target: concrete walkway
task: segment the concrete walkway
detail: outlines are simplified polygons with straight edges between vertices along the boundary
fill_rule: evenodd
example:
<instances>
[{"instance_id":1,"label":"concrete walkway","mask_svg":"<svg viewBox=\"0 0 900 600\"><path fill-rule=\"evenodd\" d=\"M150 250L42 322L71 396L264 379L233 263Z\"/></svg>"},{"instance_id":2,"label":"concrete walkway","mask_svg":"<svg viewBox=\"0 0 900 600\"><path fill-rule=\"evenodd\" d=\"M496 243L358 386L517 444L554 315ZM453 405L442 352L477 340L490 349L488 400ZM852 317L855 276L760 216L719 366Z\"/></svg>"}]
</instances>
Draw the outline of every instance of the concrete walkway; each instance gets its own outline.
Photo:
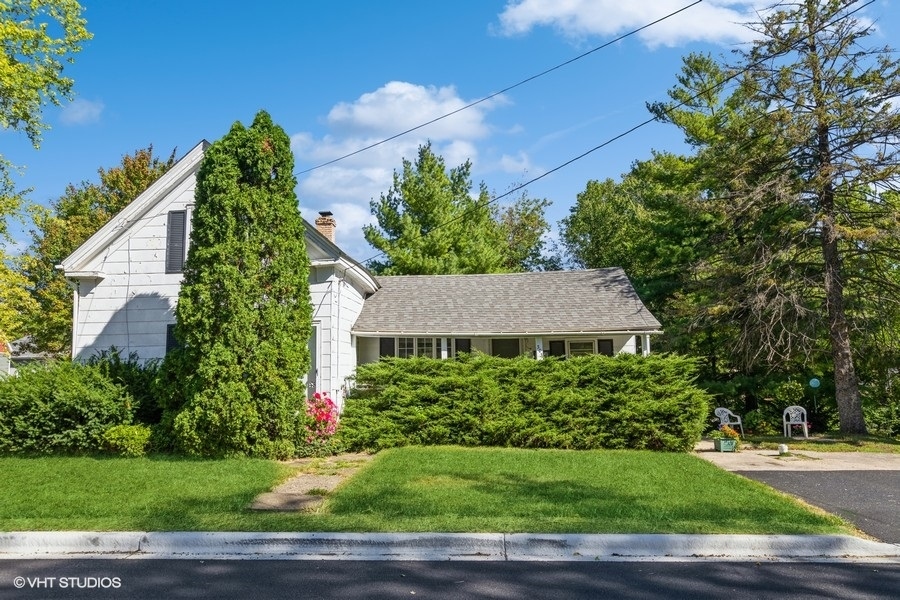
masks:
<instances>
[{"instance_id":1,"label":"concrete walkway","mask_svg":"<svg viewBox=\"0 0 900 600\"><path fill-rule=\"evenodd\" d=\"M696 455L715 464L723 469L731 471L847 471L870 470L900 471L900 454L888 454L861 452L842 452L792 451L789 455L781 456L774 450L742 450L738 452L719 452L714 450L712 441L704 440L695 446Z\"/></svg>"}]
</instances>

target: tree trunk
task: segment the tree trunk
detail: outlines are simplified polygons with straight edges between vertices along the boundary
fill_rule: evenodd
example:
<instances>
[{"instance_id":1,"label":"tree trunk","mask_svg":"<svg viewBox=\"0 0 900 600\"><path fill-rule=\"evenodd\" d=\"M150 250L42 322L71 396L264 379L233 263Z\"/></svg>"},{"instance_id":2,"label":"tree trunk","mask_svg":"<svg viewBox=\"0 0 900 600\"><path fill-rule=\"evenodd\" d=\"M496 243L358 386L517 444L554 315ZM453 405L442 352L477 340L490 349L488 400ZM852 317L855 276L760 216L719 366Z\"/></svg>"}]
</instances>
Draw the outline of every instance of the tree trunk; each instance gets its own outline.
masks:
<instances>
[{"instance_id":1,"label":"tree trunk","mask_svg":"<svg viewBox=\"0 0 900 600\"><path fill-rule=\"evenodd\" d=\"M841 260L836 222L834 172L830 124L831 116L828 107L826 87L823 81L816 33L821 27L817 0L806 0L808 42L807 53L811 75L817 138L818 162L815 181L819 191L819 205L822 222L821 238L824 267L824 288L828 329L834 369L835 394L841 434L867 434L856 375L844 302L844 284L841 271Z\"/></svg>"},{"instance_id":2,"label":"tree trunk","mask_svg":"<svg viewBox=\"0 0 900 600\"><path fill-rule=\"evenodd\" d=\"M829 217L823 224L822 241L825 274L824 283L828 329L834 369L835 390L841 433L863 435L867 434L849 337L849 328L845 313L838 246L833 223Z\"/></svg>"}]
</instances>

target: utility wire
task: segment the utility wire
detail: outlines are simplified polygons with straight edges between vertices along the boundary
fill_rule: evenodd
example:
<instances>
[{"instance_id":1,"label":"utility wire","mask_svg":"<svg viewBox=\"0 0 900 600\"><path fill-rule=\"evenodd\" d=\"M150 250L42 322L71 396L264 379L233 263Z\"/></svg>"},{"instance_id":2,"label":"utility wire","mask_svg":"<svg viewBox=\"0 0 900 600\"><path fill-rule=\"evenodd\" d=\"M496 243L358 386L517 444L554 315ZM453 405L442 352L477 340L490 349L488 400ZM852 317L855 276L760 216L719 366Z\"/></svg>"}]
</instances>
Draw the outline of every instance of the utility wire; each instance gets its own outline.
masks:
<instances>
[{"instance_id":1,"label":"utility wire","mask_svg":"<svg viewBox=\"0 0 900 600\"><path fill-rule=\"evenodd\" d=\"M546 177L630 134L657 120L656 117L651 117L608 139L600 144L525 182L515 186L511 189L459 215L437 225L431 229L421 234L420 237L425 237L432 232L462 219L472 212L493 204L499 200L521 190L529 185ZM665 109L666 114L671 113L704 95L721 87L774 57L774 55L763 57L739 70L717 83L699 91L687 99ZM818 33L839 21L847 18L873 4L877 0L869 0L849 13L841 15L833 21L823 25L813 33ZM365 264L385 254L382 250L360 263ZM807 38L801 38L792 45L792 49L799 45L804 44Z\"/></svg>"},{"instance_id":2,"label":"utility wire","mask_svg":"<svg viewBox=\"0 0 900 600\"><path fill-rule=\"evenodd\" d=\"M295 173L299 176L343 160L398 138L480 104L550 73L581 59L589 55L674 16L702 2L703 0L696 1L658 19L626 33L612 40L575 57L521 81L450 112L364 147L326 162Z\"/></svg>"}]
</instances>

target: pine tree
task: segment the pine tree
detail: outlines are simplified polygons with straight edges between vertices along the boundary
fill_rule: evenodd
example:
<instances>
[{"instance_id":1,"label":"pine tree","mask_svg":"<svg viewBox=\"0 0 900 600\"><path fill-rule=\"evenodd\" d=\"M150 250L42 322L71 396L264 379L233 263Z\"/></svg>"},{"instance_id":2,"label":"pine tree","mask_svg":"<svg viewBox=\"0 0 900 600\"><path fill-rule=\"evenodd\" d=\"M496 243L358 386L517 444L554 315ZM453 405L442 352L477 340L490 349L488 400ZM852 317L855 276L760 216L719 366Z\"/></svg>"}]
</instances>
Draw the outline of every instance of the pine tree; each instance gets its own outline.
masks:
<instances>
[{"instance_id":1,"label":"pine tree","mask_svg":"<svg viewBox=\"0 0 900 600\"><path fill-rule=\"evenodd\" d=\"M443 158L433 153L430 143L419 147L416 163L404 159L402 173L395 172L391 190L369 204L379 226L369 225L364 227L365 240L385 255L385 260L371 262L370 267L376 272L389 275L454 274L492 273L508 271L504 254L504 230L494 219L491 211L489 194L482 183L477 197L472 197L471 162L447 171Z\"/></svg>"},{"instance_id":2,"label":"pine tree","mask_svg":"<svg viewBox=\"0 0 900 600\"><path fill-rule=\"evenodd\" d=\"M297 203L289 138L262 110L248 129L236 122L228 134L209 147L198 174L190 244L177 310L175 334L183 348L167 357L166 372L177 372L176 383L184 395L170 404L162 422L171 424L176 448L191 454L284 457L295 455L304 434L306 390L302 380L309 366L308 340L310 335L312 310L308 284L309 262L304 239L305 230Z\"/></svg>"},{"instance_id":3,"label":"pine tree","mask_svg":"<svg viewBox=\"0 0 900 600\"><path fill-rule=\"evenodd\" d=\"M857 0L796 0L779 4L750 27L760 36L733 66L693 57L685 64L690 69L671 94L675 103L650 107L659 117L683 128L690 143L699 149L699 160L715 173L719 183L711 188L711 197L723 201L736 244L719 264L738 268L729 270L742 281L729 287L733 312L742 311L746 334L738 345L765 349L770 358L797 356L799 347L811 358L824 345L832 368L841 432L848 434L866 434L854 349L868 313L884 311L851 292L866 289L866 296L896 300L895 275L865 266L873 260L892 270L898 262L896 227L900 214L883 190L895 190L900 169L900 112L895 101L900 95L900 62L890 48L871 48L863 45L873 29L855 16L864 5ZM734 93L723 102L709 101L727 75L735 78Z\"/></svg>"}]
</instances>

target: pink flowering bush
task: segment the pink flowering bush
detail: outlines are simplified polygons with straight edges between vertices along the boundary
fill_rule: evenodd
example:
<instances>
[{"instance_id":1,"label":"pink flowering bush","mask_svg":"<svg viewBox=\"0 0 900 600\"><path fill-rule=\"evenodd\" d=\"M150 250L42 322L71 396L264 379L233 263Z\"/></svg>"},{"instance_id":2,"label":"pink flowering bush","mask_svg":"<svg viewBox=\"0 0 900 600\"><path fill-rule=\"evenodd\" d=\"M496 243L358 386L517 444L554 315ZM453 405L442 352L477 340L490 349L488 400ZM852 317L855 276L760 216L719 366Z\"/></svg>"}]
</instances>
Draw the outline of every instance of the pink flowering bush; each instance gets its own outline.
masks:
<instances>
[{"instance_id":1,"label":"pink flowering bush","mask_svg":"<svg viewBox=\"0 0 900 600\"><path fill-rule=\"evenodd\" d=\"M307 399L306 411L309 418L307 423L306 440L307 445L306 454L319 456L334 453L337 449L333 447L332 438L337 429L338 421L338 414L337 407L326 392L315 392L312 398Z\"/></svg>"}]
</instances>

